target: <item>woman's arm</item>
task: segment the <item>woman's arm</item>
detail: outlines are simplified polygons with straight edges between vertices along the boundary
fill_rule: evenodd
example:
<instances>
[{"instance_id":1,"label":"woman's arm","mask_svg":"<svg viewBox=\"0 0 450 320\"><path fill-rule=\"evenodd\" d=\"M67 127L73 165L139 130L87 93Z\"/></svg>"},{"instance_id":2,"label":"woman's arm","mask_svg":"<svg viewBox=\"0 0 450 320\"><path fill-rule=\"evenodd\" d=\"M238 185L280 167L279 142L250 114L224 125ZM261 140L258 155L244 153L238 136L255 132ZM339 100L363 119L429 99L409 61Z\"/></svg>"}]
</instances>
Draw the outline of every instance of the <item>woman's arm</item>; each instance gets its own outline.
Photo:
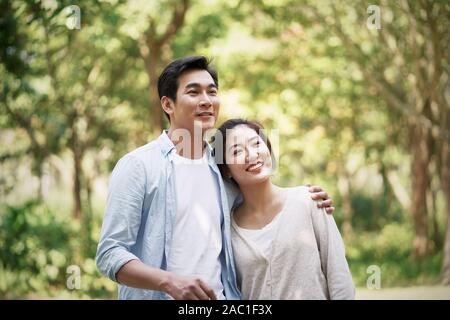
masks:
<instances>
[{"instance_id":1,"label":"woman's arm","mask_svg":"<svg viewBox=\"0 0 450 320\"><path fill-rule=\"evenodd\" d=\"M316 239L319 247L322 267L323 272L326 278L330 299L335 300L354 299L355 295L355 291L351 275L345 255L345 247L338 229L332 215L327 214L323 209L318 209L314 203L312 203L311 214Z\"/></svg>"}]
</instances>

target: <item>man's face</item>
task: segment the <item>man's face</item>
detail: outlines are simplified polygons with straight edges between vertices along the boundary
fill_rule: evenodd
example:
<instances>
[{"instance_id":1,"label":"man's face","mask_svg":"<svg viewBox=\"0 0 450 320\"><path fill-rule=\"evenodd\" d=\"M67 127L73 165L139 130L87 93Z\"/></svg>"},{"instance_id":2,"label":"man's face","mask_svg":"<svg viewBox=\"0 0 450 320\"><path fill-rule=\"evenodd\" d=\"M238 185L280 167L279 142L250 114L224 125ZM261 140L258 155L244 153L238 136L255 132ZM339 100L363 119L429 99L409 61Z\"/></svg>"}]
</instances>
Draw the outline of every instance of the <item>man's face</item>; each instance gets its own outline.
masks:
<instances>
[{"instance_id":1,"label":"man's face","mask_svg":"<svg viewBox=\"0 0 450 320\"><path fill-rule=\"evenodd\" d=\"M218 90L211 75L205 70L188 70L180 75L178 79L178 89L176 95L176 101L173 106L173 111L171 114L171 128L183 128L193 132L196 125L203 133L208 130L213 128L217 119L220 105L218 94Z\"/></svg>"}]
</instances>

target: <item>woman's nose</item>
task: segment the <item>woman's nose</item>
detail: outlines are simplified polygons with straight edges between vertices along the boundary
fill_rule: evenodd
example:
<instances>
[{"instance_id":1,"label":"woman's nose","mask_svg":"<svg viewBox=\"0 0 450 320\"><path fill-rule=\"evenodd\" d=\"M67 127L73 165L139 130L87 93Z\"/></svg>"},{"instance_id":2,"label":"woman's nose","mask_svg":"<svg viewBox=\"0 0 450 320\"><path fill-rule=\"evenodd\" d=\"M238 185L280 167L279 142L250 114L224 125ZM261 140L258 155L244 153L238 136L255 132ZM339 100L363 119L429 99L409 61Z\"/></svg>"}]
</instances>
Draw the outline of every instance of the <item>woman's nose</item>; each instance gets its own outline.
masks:
<instances>
[{"instance_id":1,"label":"woman's nose","mask_svg":"<svg viewBox=\"0 0 450 320\"><path fill-rule=\"evenodd\" d=\"M259 155L259 152L255 148L249 147L247 153L247 161L251 164L256 163L258 159Z\"/></svg>"}]
</instances>

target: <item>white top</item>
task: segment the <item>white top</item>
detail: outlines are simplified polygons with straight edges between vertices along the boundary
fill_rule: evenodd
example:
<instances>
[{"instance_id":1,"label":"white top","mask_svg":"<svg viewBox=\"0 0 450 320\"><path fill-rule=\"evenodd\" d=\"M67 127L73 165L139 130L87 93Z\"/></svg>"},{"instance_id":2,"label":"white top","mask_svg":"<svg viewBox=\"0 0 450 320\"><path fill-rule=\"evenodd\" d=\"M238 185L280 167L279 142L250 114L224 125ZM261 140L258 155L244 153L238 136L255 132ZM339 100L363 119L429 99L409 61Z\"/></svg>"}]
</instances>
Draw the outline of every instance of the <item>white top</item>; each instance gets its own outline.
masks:
<instances>
[{"instance_id":1,"label":"white top","mask_svg":"<svg viewBox=\"0 0 450 320\"><path fill-rule=\"evenodd\" d=\"M250 229L239 227L233 217L232 220L232 226L238 230L239 230L240 234L244 237L249 241L251 241L264 257L268 258L270 256L272 247L272 243L275 237L275 233L279 223L281 212L279 212L272 220L272 221L260 229Z\"/></svg>"},{"instance_id":2,"label":"white top","mask_svg":"<svg viewBox=\"0 0 450 320\"><path fill-rule=\"evenodd\" d=\"M311 198L307 187L303 187L288 188L288 194L284 209L278 215L272 238L270 254L266 256L261 253L259 248L263 245L250 240L247 233L243 233L241 228L231 227L232 242L237 274L237 283L244 299L264 300L271 299L354 299L355 292L349 268L345 256L345 249L338 229L332 215L327 214L323 209L318 209L316 204ZM268 242L266 237L263 242Z\"/></svg>"},{"instance_id":3,"label":"white top","mask_svg":"<svg viewBox=\"0 0 450 320\"><path fill-rule=\"evenodd\" d=\"M222 249L221 225L222 220L219 191L212 172L208 164L206 156L200 159L190 159L174 154L174 163L177 203L176 216L174 220L172 244L168 259L167 270L182 275L200 278L213 289L218 299L224 299L221 275L220 253Z\"/></svg>"}]
</instances>

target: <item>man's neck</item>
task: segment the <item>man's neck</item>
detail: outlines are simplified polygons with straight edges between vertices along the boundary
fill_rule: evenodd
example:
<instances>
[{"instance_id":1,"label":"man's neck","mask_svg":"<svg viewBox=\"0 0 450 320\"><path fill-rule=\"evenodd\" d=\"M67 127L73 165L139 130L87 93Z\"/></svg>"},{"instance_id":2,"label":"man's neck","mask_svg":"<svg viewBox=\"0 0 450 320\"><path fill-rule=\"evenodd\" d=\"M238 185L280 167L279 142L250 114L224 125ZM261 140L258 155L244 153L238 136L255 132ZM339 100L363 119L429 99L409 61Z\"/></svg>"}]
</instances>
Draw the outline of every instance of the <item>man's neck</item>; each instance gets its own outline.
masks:
<instances>
[{"instance_id":1,"label":"man's neck","mask_svg":"<svg viewBox=\"0 0 450 320\"><path fill-rule=\"evenodd\" d=\"M201 129L197 128L193 130L194 131L182 128L174 128L170 127L168 131L168 136L175 146L178 154L183 157L191 159L199 159L203 157L204 147L205 147L204 134Z\"/></svg>"}]
</instances>

